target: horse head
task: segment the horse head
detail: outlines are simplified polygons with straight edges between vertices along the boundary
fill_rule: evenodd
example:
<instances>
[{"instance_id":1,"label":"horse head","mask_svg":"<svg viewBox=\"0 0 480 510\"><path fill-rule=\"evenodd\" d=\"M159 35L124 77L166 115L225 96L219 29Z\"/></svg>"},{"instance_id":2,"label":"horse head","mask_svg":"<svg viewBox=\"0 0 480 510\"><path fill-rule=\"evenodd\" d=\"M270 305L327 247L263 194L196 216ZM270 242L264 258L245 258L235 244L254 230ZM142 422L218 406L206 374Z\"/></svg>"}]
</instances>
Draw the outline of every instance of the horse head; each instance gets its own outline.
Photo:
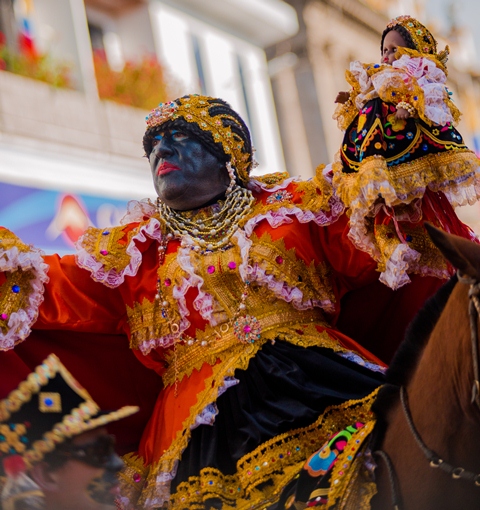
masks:
<instances>
[{"instance_id":1,"label":"horse head","mask_svg":"<svg viewBox=\"0 0 480 510\"><path fill-rule=\"evenodd\" d=\"M399 507L404 510L445 509L478 509L480 498L480 440L479 354L480 270L480 245L446 233L430 225L425 225L432 240L449 262L459 271L429 302L410 325L405 339L387 372L387 383L380 393L374 408L379 420L375 446L378 467L376 473L378 492L372 502L373 510Z\"/></svg>"}]
</instances>

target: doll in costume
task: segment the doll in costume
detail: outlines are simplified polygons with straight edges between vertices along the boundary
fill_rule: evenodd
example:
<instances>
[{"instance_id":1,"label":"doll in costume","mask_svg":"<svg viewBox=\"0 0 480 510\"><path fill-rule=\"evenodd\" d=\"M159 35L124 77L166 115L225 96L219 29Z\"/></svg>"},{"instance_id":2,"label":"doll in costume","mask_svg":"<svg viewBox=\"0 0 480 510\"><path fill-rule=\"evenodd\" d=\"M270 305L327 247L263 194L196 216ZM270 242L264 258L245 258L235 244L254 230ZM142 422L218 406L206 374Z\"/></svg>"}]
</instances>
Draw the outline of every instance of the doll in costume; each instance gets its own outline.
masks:
<instances>
[{"instance_id":1,"label":"doll in costume","mask_svg":"<svg viewBox=\"0 0 480 510\"><path fill-rule=\"evenodd\" d=\"M437 52L437 42L428 29L411 16L399 16L391 21L383 32L381 43L382 58L379 64L366 64L356 61L352 63L345 77L352 87L350 92L340 92L335 100L338 104L334 117L345 134L342 145L333 165L335 189L350 211L350 238L358 248L371 254L378 262L382 281L393 288L400 287L409 281L409 273L439 276L441 270L420 254L421 248L430 242L423 227L423 221L429 221L446 231L475 240L475 236L456 217L453 207L475 203L480 191L478 172L480 161L465 144L461 134L454 128L461 114L452 101L451 94L446 87L448 46L444 51Z\"/></svg>"}]
</instances>

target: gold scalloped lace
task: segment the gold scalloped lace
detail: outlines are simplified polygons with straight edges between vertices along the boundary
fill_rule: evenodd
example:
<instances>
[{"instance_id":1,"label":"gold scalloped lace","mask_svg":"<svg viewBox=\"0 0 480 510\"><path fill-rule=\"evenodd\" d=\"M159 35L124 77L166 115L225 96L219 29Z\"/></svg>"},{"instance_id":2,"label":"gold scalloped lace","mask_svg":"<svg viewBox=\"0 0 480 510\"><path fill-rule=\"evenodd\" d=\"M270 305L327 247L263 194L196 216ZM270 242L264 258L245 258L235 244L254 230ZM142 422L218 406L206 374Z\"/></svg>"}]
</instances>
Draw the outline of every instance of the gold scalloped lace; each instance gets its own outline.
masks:
<instances>
[{"instance_id":1,"label":"gold scalloped lace","mask_svg":"<svg viewBox=\"0 0 480 510\"><path fill-rule=\"evenodd\" d=\"M100 229L91 227L86 230L80 241L80 246L97 261L102 263L106 272L113 270L119 274L130 264L131 256L126 251L131 242L132 237L138 234L141 228L144 224L142 223L126 234L125 231L126 226L119 226L106 229ZM125 243L118 242L126 237Z\"/></svg>"},{"instance_id":2,"label":"gold scalloped lace","mask_svg":"<svg viewBox=\"0 0 480 510\"><path fill-rule=\"evenodd\" d=\"M359 207L363 206L369 208L377 201L379 192L386 199L390 199L389 205L396 205L402 203L410 203L413 199L423 197L424 191L427 186L434 191L444 191L471 186L475 179L475 171L479 165L479 160L473 152L467 149L460 149L428 155L409 162L387 167L385 159L379 156L370 156L362 161L358 172L348 173L343 172L341 162L337 160L333 165L334 176L333 182L338 194L347 207ZM396 194L392 196L392 189Z\"/></svg>"},{"instance_id":3,"label":"gold scalloped lace","mask_svg":"<svg viewBox=\"0 0 480 510\"><path fill-rule=\"evenodd\" d=\"M301 290L303 294L303 301L310 300L327 301L335 304L335 297L329 281L330 272L325 263L315 264L314 260L308 265L301 259L297 258L295 247L287 250L283 238L273 241L270 234L266 232L260 238L254 233L250 238L253 242L250 252L250 261L254 262L269 275L273 275L276 280L284 282L290 287L295 287Z\"/></svg>"},{"instance_id":4,"label":"gold scalloped lace","mask_svg":"<svg viewBox=\"0 0 480 510\"><path fill-rule=\"evenodd\" d=\"M434 245L426 231L420 227L408 227L403 224L401 226L403 236L410 239L407 243L409 247L421 254L419 261L414 263L414 267L410 267L412 273L423 273L422 269L428 268L438 275L444 277L447 273L447 264L439 249ZM394 224L388 225L376 225L374 231L375 243L380 251L381 257L378 266L378 270L382 272L386 270L386 264L394 251L401 242L398 237Z\"/></svg>"}]
</instances>

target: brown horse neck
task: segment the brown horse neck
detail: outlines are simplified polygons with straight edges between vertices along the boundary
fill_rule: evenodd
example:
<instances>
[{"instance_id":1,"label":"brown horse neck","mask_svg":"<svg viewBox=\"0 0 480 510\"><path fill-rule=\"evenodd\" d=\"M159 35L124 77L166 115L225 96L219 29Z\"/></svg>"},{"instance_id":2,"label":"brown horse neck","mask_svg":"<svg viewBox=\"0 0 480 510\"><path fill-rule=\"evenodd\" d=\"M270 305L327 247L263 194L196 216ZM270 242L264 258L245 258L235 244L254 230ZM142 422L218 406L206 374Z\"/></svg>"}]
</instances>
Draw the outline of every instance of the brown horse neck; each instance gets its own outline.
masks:
<instances>
[{"instance_id":1,"label":"brown horse neck","mask_svg":"<svg viewBox=\"0 0 480 510\"><path fill-rule=\"evenodd\" d=\"M448 463L479 473L480 469L480 410L471 400L473 369L468 308L468 286L457 284L421 355L414 373L406 385L406 391L413 423L427 447L435 452ZM468 509L479 508L480 488L463 480L454 480L447 474L437 469L432 468L414 438L399 402L389 410L386 420L387 428L381 449L389 455L399 481L399 490L402 497L404 510L457 508ZM377 480L380 494L375 498L372 506L374 510L391 508L391 490L385 467L378 459Z\"/></svg>"}]
</instances>

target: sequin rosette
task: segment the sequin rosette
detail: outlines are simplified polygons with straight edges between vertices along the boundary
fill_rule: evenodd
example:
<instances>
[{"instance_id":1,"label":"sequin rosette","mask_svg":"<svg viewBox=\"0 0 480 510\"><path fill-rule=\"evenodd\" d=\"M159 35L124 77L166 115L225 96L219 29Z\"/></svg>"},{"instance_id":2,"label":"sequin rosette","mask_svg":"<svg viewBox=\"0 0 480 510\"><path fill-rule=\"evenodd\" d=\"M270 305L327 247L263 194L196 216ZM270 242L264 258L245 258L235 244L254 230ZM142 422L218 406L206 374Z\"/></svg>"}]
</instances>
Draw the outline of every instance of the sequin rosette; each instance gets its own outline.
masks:
<instances>
[{"instance_id":1,"label":"sequin rosette","mask_svg":"<svg viewBox=\"0 0 480 510\"><path fill-rule=\"evenodd\" d=\"M261 328L260 324L257 318L253 316L247 315L242 317L237 318L234 323L234 333L238 340L243 343L254 343L256 339L260 339Z\"/></svg>"}]
</instances>

